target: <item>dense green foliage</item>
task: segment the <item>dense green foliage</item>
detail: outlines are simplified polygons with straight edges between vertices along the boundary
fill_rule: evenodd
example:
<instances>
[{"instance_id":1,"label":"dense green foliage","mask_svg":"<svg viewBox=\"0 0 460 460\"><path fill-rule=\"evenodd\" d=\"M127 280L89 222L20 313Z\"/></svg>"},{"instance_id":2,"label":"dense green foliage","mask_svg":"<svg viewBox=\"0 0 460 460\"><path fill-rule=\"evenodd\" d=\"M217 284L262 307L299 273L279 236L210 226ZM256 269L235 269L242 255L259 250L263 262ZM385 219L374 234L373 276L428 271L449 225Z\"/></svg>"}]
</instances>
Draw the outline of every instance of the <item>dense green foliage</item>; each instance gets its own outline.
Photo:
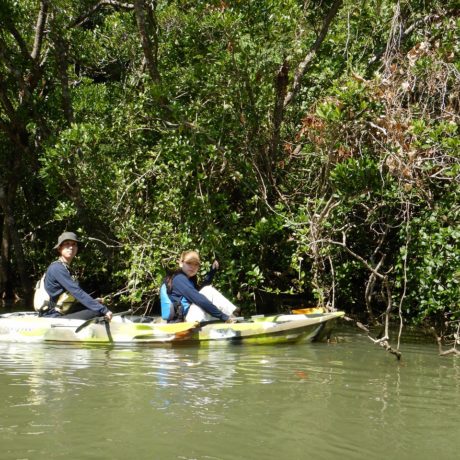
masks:
<instances>
[{"instance_id":1,"label":"dense green foliage","mask_svg":"<svg viewBox=\"0 0 460 460\"><path fill-rule=\"evenodd\" d=\"M126 289L127 300L141 307L153 306L164 271L175 266L178 254L185 249L199 249L207 263L218 257L222 268L217 284L251 312L263 293L298 294L307 305L317 302L377 318L384 310L399 311L408 319L421 320L459 312L460 284L459 214L459 116L460 74L458 1L420 0L302 1L298 0L198 1L193 0L125 2L2 0L0 11L0 198L3 236L1 288L7 298L14 291L26 293L49 262L57 235L65 229L78 231L87 242L79 263L93 286L106 292Z\"/></svg>"}]
</instances>

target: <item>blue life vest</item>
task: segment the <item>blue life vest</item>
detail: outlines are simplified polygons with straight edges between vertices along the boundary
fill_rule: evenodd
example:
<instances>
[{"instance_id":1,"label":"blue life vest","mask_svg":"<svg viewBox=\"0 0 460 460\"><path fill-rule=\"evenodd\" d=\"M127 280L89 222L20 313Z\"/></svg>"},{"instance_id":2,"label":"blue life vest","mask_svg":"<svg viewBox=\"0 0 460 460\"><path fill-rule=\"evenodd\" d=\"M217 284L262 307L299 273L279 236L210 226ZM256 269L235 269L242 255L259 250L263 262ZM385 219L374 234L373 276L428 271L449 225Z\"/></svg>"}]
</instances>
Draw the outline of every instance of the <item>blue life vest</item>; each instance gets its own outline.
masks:
<instances>
[{"instance_id":1,"label":"blue life vest","mask_svg":"<svg viewBox=\"0 0 460 460\"><path fill-rule=\"evenodd\" d=\"M181 301L173 304L169 296L167 291L167 287L166 283L163 283L160 288L161 315L163 319L169 322L175 322L184 321L187 313L190 306L189 302L183 297L181 297Z\"/></svg>"}]
</instances>

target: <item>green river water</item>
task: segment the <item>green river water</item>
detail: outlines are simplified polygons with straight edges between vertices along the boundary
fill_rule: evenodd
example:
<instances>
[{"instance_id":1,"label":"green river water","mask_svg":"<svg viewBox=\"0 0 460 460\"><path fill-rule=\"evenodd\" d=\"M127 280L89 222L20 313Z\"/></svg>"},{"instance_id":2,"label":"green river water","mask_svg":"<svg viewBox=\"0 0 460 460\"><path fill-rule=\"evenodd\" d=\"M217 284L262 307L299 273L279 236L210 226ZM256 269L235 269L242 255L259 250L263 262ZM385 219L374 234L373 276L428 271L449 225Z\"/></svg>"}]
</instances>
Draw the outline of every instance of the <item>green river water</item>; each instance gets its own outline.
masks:
<instances>
[{"instance_id":1,"label":"green river water","mask_svg":"<svg viewBox=\"0 0 460 460\"><path fill-rule=\"evenodd\" d=\"M402 345L403 359L399 362L356 330L339 326L335 333L337 342L278 346L217 346L212 348L114 347L0 343L0 460L80 459L178 459L182 460L253 459L438 459L459 459L460 391L460 357L439 357L434 343L409 342Z\"/></svg>"}]
</instances>

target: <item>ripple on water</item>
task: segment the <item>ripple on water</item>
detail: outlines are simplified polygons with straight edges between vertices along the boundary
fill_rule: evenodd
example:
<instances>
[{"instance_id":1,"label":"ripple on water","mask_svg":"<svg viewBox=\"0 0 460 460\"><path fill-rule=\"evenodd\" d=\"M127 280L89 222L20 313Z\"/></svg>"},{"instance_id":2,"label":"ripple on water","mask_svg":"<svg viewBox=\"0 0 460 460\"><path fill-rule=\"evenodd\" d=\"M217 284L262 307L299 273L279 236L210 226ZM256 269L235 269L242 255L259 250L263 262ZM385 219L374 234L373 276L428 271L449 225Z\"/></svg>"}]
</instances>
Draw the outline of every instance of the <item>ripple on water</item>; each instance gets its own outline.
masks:
<instances>
[{"instance_id":1,"label":"ripple on water","mask_svg":"<svg viewBox=\"0 0 460 460\"><path fill-rule=\"evenodd\" d=\"M236 346L208 348L90 347L13 344L0 344L0 385L3 390L0 426L3 452L13 452L12 458L26 458L25 451L36 452L29 458L65 458L64 454L71 456L71 447L84 445L91 449L103 445L108 458L120 458L125 453L137 458L152 458L148 453L156 452L158 458L244 458L243 452L257 452L257 458L283 458L302 459L312 452L319 459L343 458L350 459L417 458L421 460L432 458L438 451L448 455L456 451L457 439L452 430L460 421L457 408L460 403L460 361L454 357L440 358L435 347L428 344L402 344L403 360L399 362L361 336L347 336L345 340L330 344L310 344L290 346ZM120 425L124 429L123 436L113 435L120 432ZM102 440L111 438L111 442L105 445Z\"/></svg>"}]
</instances>

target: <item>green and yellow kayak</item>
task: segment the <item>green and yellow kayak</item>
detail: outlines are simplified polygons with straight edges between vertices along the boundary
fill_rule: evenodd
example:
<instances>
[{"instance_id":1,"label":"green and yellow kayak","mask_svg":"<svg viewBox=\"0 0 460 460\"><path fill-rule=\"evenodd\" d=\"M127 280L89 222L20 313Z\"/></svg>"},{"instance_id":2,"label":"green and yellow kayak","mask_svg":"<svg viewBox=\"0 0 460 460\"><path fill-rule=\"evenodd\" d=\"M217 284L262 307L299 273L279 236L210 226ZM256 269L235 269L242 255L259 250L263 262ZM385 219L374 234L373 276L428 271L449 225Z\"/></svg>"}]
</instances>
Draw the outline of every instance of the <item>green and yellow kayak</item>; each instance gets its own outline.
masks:
<instances>
[{"instance_id":1,"label":"green and yellow kayak","mask_svg":"<svg viewBox=\"0 0 460 460\"><path fill-rule=\"evenodd\" d=\"M60 318L43 318L29 312L0 314L0 341L12 342L83 343L148 344L198 344L231 343L238 342L260 344L290 343L316 340L329 330L336 319L345 315L341 312L253 317L249 319L241 319L235 323L212 322L208 323L194 323L186 322L169 324L161 322L156 318L126 315L115 316L110 323L99 319L88 321Z\"/></svg>"}]
</instances>

